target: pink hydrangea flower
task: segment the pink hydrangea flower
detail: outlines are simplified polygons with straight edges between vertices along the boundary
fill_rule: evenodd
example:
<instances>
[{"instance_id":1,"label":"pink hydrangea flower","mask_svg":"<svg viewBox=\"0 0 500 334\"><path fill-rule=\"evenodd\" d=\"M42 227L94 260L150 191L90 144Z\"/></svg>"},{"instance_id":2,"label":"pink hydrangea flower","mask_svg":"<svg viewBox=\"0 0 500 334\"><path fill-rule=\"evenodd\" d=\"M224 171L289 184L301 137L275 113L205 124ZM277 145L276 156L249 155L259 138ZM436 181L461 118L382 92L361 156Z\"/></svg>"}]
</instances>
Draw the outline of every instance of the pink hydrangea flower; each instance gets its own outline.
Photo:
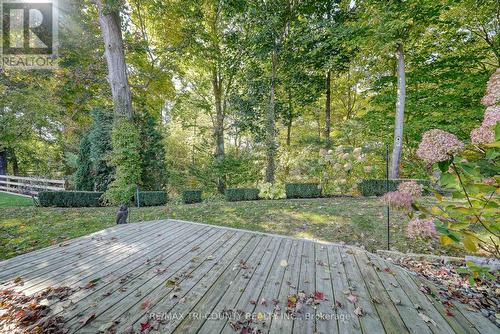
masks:
<instances>
[{"instance_id":1,"label":"pink hydrangea flower","mask_svg":"<svg viewBox=\"0 0 500 334\"><path fill-rule=\"evenodd\" d=\"M398 187L398 191L403 193L408 194L413 197L421 197L422 193L423 187L415 181L407 181L409 182L404 182L399 185Z\"/></svg>"},{"instance_id":2,"label":"pink hydrangea flower","mask_svg":"<svg viewBox=\"0 0 500 334\"><path fill-rule=\"evenodd\" d=\"M464 144L454 135L445 131L437 129L433 129L424 133L422 140L418 147L417 154L418 157L431 164L442 161L446 161L454 154L458 153L464 148Z\"/></svg>"},{"instance_id":3,"label":"pink hydrangea flower","mask_svg":"<svg viewBox=\"0 0 500 334\"><path fill-rule=\"evenodd\" d=\"M481 101L485 106L490 106L495 105L500 103L500 69L499 67L493 75L492 75L487 84L486 94Z\"/></svg>"},{"instance_id":4,"label":"pink hydrangea flower","mask_svg":"<svg viewBox=\"0 0 500 334\"><path fill-rule=\"evenodd\" d=\"M487 185L495 185L497 183L495 179L495 178L490 177L490 178L483 179L482 182Z\"/></svg>"},{"instance_id":5,"label":"pink hydrangea flower","mask_svg":"<svg viewBox=\"0 0 500 334\"><path fill-rule=\"evenodd\" d=\"M481 127L472 130L470 135L472 143L477 145L486 144L490 143L494 141L494 134L492 129L488 127L483 126L479 126Z\"/></svg>"},{"instance_id":6,"label":"pink hydrangea flower","mask_svg":"<svg viewBox=\"0 0 500 334\"><path fill-rule=\"evenodd\" d=\"M412 201L412 197L410 194L404 193L397 191L392 191L394 192L389 192L385 194L382 198L382 200L385 204L394 209L399 210L404 210L409 211L411 208Z\"/></svg>"},{"instance_id":7,"label":"pink hydrangea flower","mask_svg":"<svg viewBox=\"0 0 500 334\"><path fill-rule=\"evenodd\" d=\"M492 128L497 124L495 123L500 122L500 106L490 106L485 110L482 126L485 127Z\"/></svg>"},{"instance_id":8,"label":"pink hydrangea flower","mask_svg":"<svg viewBox=\"0 0 500 334\"><path fill-rule=\"evenodd\" d=\"M406 232L408 237L414 239L418 238L425 239L431 239L436 237L437 235L436 229L434 223L432 219L422 219L414 218L408 223Z\"/></svg>"}]
</instances>

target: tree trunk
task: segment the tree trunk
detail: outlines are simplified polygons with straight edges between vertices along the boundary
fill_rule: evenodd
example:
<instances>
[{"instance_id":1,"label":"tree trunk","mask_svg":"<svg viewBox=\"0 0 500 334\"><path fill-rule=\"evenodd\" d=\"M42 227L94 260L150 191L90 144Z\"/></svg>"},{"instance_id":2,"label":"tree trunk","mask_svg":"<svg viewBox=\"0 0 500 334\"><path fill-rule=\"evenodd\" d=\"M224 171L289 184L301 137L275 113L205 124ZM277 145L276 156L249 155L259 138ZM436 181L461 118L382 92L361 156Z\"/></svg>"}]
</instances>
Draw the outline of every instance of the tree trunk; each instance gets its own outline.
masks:
<instances>
[{"instance_id":1,"label":"tree trunk","mask_svg":"<svg viewBox=\"0 0 500 334\"><path fill-rule=\"evenodd\" d=\"M213 83L213 92L215 101L216 117L216 123L214 127L214 133L216 145L215 153L215 157L218 164L222 164L225 156L224 137L224 120L225 116L223 107L222 106L222 81L216 67L214 67L213 72L212 85ZM222 194L225 192L225 175L219 175L218 177L217 184L218 192Z\"/></svg>"},{"instance_id":2,"label":"tree trunk","mask_svg":"<svg viewBox=\"0 0 500 334\"><path fill-rule=\"evenodd\" d=\"M0 175L6 175L7 173L7 151L4 149L0 149Z\"/></svg>"},{"instance_id":3,"label":"tree trunk","mask_svg":"<svg viewBox=\"0 0 500 334\"><path fill-rule=\"evenodd\" d=\"M19 174L19 168L18 161L17 157L15 153L15 149L11 147L10 152L10 158L12 165L12 171L14 176L18 176Z\"/></svg>"},{"instance_id":4,"label":"tree trunk","mask_svg":"<svg viewBox=\"0 0 500 334\"><path fill-rule=\"evenodd\" d=\"M293 111L292 94L290 89L288 89L288 96L289 108L289 112L287 126L287 130L286 145L289 147L291 144L291 133L293 121Z\"/></svg>"},{"instance_id":5,"label":"tree trunk","mask_svg":"<svg viewBox=\"0 0 500 334\"><path fill-rule=\"evenodd\" d=\"M105 48L105 52L108 68L108 79L110 84L113 100L114 110L116 115L124 116L131 120L132 116L132 108L130 87L128 80L123 41L122 37L119 10L114 8L107 8L103 0L96 0L99 16L99 20L103 36Z\"/></svg>"},{"instance_id":6,"label":"tree trunk","mask_svg":"<svg viewBox=\"0 0 500 334\"><path fill-rule=\"evenodd\" d=\"M275 161L274 161L276 149L275 132L275 81L276 77L277 57L277 52L274 47L272 54L272 69L271 78L270 101L269 106L267 114L266 131L266 143L267 149L266 156L267 160L266 175L266 182L273 183L274 181L275 165Z\"/></svg>"},{"instance_id":7,"label":"tree trunk","mask_svg":"<svg viewBox=\"0 0 500 334\"><path fill-rule=\"evenodd\" d=\"M330 144L330 140L331 120L331 72L332 71L328 70L326 78L326 91L325 112L325 123L323 135L327 148Z\"/></svg>"},{"instance_id":8,"label":"tree trunk","mask_svg":"<svg viewBox=\"0 0 500 334\"><path fill-rule=\"evenodd\" d=\"M396 55L397 61L397 75L398 79L397 84L397 96L396 111L394 131L394 141L392 155L390 174L390 179L395 179L399 177L399 168L402 149L404 118L406 88L405 79L405 65L403 45L402 44L398 44Z\"/></svg>"}]
</instances>

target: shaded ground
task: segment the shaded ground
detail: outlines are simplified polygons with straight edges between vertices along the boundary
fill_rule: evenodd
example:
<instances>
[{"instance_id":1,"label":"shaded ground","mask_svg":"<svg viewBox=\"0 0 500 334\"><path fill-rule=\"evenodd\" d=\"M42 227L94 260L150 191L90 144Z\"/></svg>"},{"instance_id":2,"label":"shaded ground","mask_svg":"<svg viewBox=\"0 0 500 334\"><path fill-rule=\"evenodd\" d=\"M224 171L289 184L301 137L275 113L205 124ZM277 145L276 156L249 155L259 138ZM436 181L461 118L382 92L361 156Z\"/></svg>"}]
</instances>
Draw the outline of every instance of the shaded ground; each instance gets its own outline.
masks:
<instances>
[{"instance_id":1,"label":"shaded ground","mask_svg":"<svg viewBox=\"0 0 500 334\"><path fill-rule=\"evenodd\" d=\"M191 205L179 205L171 204L167 206L136 209L132 207L129 219L133 222L149 220L172 218L244 229L338 242L343 242L354 245L362 246L371 251L387 248L386 210L376 198L334 198L329 199L257 201L232 203L222 202L203 203ZM0 260L44 247L53 243L91 233L114 225L116 208L57 208L13 207L0 210ZM404 251L415 250L419 252L458 254L456 249L445 249L435 244L433 249L429 249L428 245L411 242L405 236L407 217L394 212L391 216L391 237L393 249Z\"/></svg>"}]
</instances>

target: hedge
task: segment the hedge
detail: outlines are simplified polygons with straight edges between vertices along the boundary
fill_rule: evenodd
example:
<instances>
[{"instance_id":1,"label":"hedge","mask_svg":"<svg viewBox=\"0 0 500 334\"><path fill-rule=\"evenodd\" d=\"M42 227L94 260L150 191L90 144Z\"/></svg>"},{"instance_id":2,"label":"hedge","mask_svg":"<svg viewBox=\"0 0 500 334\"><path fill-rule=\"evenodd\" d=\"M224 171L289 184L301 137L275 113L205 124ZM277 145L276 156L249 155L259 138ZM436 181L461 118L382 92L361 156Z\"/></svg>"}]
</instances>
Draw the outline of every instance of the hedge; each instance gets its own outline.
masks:
<instances>
[{"instance_id":1,"label":"hedge","mask_svg":"<svg viewBox=\"0 0 500 334\"><path fill-rule=\"evenodd\" d=\"M202 202L202 191L200 190L185 190L182 195L183 201L185 204L189 204L198 203Z\"/></svg>"},{"instance_id":2,"label":"hedge","mask_svg":"<svg viewBox=\"0 0 500 334\"><path fill-rule=\"evenodd\" d=\"M381 196L385 194L387 190L386 189L386 179L367 179L362 181L358 185L358 189L363 196ZM427 187L430 185L430 181L426 180L421 180L415 179L417 180L405 179L390 179L389 182L389 191L396 191L400 183L411 181L415 181L419 184L424 185L422 186Z\"/></svg>"},{"instance_id":3,"label":"hedge","mask_svg":"<svg viewBox=\"0 0 500 334\"><path fill-rule=\"evenodd\" d=\"M226 201L232 202L237 201L245 201L258 200L259 190L260 189L252 188L236 188L234 189L226 189L225 194Z\"/></svg>"},{"instance_id":4,"label":"hedge","mask_svg":"<svg viewBox=\"0 0 500 334\"><path fill-rule=\"evenodd\" d=\"M139 205L140 207L151 206L159 206L164 205L167 203L168 199L167 195L165 192L161 191L146 191L142 192L139 192ZM135 199L135 204L137 204L137 199Z\"/></svg>"},{"instance_id":5,"label":"hedge","mask_svg":"<svg viewBox=\"0 0 500 334\"><path fill-rule=\"evenodd\" d=\"M285 185L286 198L317 198L321 197L321 189L319 184L315 183L289 183Z\"/></svg>"},{"instance_id":6,"label":"hedge","mask_svg":"<svg viewBox=\"0 0 500 334\"><path fill-rule=\"evenodd\" d=\"M40 206L47 207L53 206L56 207L97 207L101 205L100 197L104 194L101 192L77 191L50 191L46 192L38 192L38 199Z\"/></svg>"}]
</instances>

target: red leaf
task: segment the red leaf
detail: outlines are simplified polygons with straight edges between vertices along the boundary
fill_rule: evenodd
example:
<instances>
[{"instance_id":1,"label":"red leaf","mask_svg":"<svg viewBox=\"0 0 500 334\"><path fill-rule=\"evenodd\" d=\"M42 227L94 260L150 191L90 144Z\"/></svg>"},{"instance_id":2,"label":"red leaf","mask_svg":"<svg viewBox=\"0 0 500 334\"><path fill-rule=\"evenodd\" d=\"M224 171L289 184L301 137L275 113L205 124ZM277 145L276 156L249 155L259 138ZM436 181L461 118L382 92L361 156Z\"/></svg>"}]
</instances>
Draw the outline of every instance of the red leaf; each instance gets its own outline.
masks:
<instances>
[{"instance_id":1,"label":"red leaf","mask_svg":"<svg viewBox=\"0 0 500 334\"><path fill-rule=\"evenodd\" d=\"M151 324L147 321L143 323L140 323L140 331L141 333L148 332L152 329L152 328Z\"/></svg>"},{"instance_id":2,"label":"red leaf","mask_svg":"<svg viewBox=\"0 0 500 334\"><path fill-rule=\"evenodd\" d=\"M314 293L314 299L317 300L323 300L325 299L324 294L324 293L317 291L315 292Z\"/></svg>"}]
</instances>

